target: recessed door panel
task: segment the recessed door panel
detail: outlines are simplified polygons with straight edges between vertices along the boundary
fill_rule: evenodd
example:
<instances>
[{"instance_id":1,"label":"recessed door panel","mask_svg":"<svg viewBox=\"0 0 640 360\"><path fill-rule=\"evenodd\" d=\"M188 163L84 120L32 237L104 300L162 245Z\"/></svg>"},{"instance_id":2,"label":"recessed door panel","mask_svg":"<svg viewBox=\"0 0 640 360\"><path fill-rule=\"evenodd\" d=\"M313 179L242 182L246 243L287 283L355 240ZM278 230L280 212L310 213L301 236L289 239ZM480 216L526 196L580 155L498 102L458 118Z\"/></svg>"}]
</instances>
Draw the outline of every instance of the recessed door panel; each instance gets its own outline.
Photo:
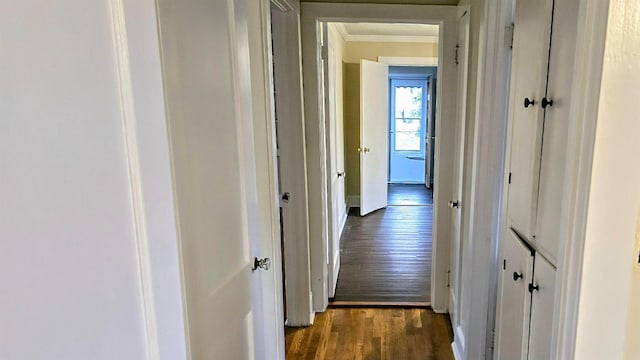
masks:
<instances>
[{"instance_id":1,"label":"recessed door panel","mask_svg":"<svg viewBox=\"0 0 640 360\"><path fill-rule=\"evenodd\" d=\"M531 296L528 290L528 285L532 280L534 256L532 252L518 237L512 230L507 230L502 247L502 268L500 274L498 299L497 340L496 347L497 359L509 360L526 359L526 353L528 333L528 328L531 306Z\"/></svg>"},{"instance_id":2,"label":"recessed door panel","mask_svg":"<svg viewBox=\"0 0 640 360\"><path fill-rule=\"evenodd\" d=\"M508 198L510 226L517 229L519 233L530 240L533 240L536 216L544 111L540 105L542 99L546 93L547 72L553 0L516 0L511 86L510 112L511 140L511 158L509 167L511 175Z\"/></svg>"}]
</instances>

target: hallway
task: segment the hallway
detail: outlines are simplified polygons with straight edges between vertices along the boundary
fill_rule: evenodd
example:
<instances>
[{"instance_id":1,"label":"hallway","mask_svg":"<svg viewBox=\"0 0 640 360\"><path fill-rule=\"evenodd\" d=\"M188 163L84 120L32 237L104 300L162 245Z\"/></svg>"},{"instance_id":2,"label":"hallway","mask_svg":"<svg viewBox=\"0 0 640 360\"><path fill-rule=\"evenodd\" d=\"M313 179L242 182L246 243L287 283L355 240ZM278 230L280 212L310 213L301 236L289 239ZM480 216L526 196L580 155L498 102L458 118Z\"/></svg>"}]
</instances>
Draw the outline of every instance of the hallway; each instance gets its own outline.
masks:
<instances>
[{"instance_id":1,"label":"hallway","mask_svg":"<svg viewBox=\"0 0 640 360\"><path fill-rule=\"evenodd\" d=\"M286 360L307 359L332 360L347 359L390 359L416 360L420 359L443 360L454 359L451 348L452 336L447 315L436 314L430 309L402 309L338 308L317 314L313 326L305 328L286 328Z\"/></svg>"},{"instance_id":2,"label":"hallway","mask_svg":"<svg viewBox=\"0 0 640 360\"><path fill-rule=\"evenodd\" d=\"M432 220L433 213L431 192L422 185L389 185L389 206L363 217L359 216L357 207L351 209L341 240L341 267L338 279L334 301L341 302L387 303L391 302L414 303L424 305L430 301L431 280Z\"/></svg>"}]
</instances>

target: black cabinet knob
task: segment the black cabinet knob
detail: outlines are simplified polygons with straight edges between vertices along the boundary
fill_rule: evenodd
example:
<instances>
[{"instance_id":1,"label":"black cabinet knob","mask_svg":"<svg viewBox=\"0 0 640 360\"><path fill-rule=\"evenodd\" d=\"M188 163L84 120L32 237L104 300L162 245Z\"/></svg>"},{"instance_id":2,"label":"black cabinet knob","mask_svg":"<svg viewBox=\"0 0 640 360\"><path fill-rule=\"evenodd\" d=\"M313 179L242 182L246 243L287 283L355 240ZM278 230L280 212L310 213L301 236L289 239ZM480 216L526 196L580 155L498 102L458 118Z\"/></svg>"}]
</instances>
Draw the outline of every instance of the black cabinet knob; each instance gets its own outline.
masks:
<instances>
[{"instance_id":1,"label":"black cabinet knob","mask_svg":"<svg viewBox=\"0 0 640 360\"><path fill-rule=\"evenodd\" d=\"M513 280L515 281L519 281L517 280L523 278L523 274L521 273L514 272L513 275Z\"/></svg>"},{"instance_id":2,"label":"black cabinet knob","mask_svg":"<svg viewBox=\"0 0 640 360\"><path fill-rule=\"evenodd\" d=\"M541 105L543 109L547 107L547 106L552 107L553 105L553 100L548 100L545 96L541 101Z\"/></svg>"},{"instance_id":3,"label":"black cabinet knob","mask_svg":"<svg viewBox=\"0 0 640 360\"><path fill-rule=\"evenodd\" d=\"M530 293L533 293L533 291L539 291L539 285L535 285L534 287L533 283L531 283L528 285L528 289Z\"/></svg>"},{"instance_id":4,"label":"black cabinet knob","mask_svg":"<svg viewBox=\"0 0 640 360\"><path fill-rule=\"evenodd\" d=\"M524 101L524 107L527 108L530 106L532 106L536 103L534 99L525 98Z\"/></svg>"}]
</instances>

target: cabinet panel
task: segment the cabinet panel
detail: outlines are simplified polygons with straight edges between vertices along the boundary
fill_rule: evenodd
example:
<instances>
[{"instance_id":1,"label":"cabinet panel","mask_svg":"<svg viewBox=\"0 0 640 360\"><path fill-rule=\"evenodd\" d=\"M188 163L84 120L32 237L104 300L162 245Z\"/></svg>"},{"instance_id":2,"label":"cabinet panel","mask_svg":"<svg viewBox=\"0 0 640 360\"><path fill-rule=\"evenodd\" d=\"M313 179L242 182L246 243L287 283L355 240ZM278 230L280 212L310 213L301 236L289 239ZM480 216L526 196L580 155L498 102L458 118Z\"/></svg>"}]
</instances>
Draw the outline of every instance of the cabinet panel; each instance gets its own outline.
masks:
<instances>
[{"instance_id":1,"label":"cabinet panel","mask_svg":"<svg viewBox=\"0 0 640 360\"><path fill-rule=\"evenodd\" d=\"M551 358L550 353L554 304L555 280L556 270L548 261L541 256L536 256L535 261L535 269L531 301L531 319L530 328L529 351L528 359L533 360L545 360Z\"/></svg>"},{"instance_id":2,"label":"cabinet panel","mask_svg":"<svg viewBox=\"0 0 640 360\"><path fill-rule=\"evenodd\" d=\"M511 360L526 359L526 347L528 343L528 326L530 315L530 301L531 297L526 286L532 281L533 269L533 255L531 251L518 237L512 230L507 230L504 237L502 249L503 266L500 278L498 301L497 342L496 346L497 359Z\"/></svg>"},{"instance_id":3,"label":"cabinet panel","mask_svg":"<svg viewBox=\"0 0 640 360\"><path fill-rule=\"evenodd\" d=\"M577 30L577 16L579 8L579 0L557 1L554 7L552 42L549 60L549 72L547 90L547 98L553 101L552 105L546 107L545 112L540 178L536 230L536 242L542 246L551 256L551 261L555 263L558 251L564 180L569 118L570 114L570 102L575 46Z\"/></svg>"},{"instance_id":4,"label":"cabinet panel","mask_svg":"<svg viewBox=\"0 0 640 360\"><path fill-rule=\"evenodd\" d=\"M539 105L546 92L549 46L553 0L516 0L512 65L510 109L511 139L511 157L509 167L511 173L508 200L510 225L529 240L533 238L536 214L544 111ZM533 102L525 106L525 99Z\"/></svg>"}]
</instances>

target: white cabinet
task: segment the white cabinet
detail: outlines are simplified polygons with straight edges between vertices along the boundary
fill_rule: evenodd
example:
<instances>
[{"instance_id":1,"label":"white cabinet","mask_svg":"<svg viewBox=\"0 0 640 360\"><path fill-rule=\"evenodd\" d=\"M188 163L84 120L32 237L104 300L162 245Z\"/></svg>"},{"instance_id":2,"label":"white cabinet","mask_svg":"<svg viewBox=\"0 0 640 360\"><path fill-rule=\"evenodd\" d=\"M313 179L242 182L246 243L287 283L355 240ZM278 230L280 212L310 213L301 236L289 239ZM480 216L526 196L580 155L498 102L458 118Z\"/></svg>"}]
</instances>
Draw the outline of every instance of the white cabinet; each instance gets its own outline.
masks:
<instances>
[{"instance_id":1,"label":"white cabinet","mask_svg":"<svg viewBox=\"0 0 640 360\"><path fill-rule=\"evenodd\" d=\"M538 187L544 116L544 110L540 105L546 93L549 48L553 0L517 0L515 12L510 101L509 111L512 147L509 167L510 177L508 204L509 210L509 221L512 228L527 239L533 239L536 217Z\"/></svg>"},{"instance_id":2,"label":"white cabinet","mask_svg":"<svg viewBox=\"0 0 640 360\"><path fill-rule=\"evenodd\" d=\"M507 198L506 221L501 244L502 266L499 282L496 327L496 339L495 358L508 360L517 359L544 360L551 358L551 339L554 310L556 269L559 249L562 244L561 230L563 191L565 173L569 115L579 0L515 0L514 35L509 113L510 139L510 158L507 168L509 180Z\"/></svg>"},{"instance_id":3,"label":"white cabinet","mask_svg":"<svg viewBox=\"0 0 640 360\"><path fill-rule=\"evenodd\" d=\"M500 285L498 297L497 330L499 335L496 340L496 354L498 359L526 359L526 354L523 350L528 342L528 326L530 317L531 303L528 288L533 276L534 252L521 241L517 237L511 230L506 230L504 238L502 252L502 270L500 274Z\"/></svg>"},{"instance_id":4,"label":"white cabinet","mask_svg":"<svg viewBox=\"0 0 640 360\"><path fill-rule=\"evenodd\" d=\"M507 230L503 240L502 255L502 267L498 297L497 328L496 348L495 349L496 359L513 360L543 360L550 359L551 327L553 316L555 277L556 270L547 260L527 245L511 230Z\"/></svg>"},{"instance_id":5,"label":"white cabinet","mask_svg":"<svg viewBox=\"0 0 640 360\"><path fill-rule=\"evenodd\" d=\"M556 270L546 259L541 256L535 256L533 280L527 285L531 295L531 317L529 331L529 349L528 359L535 360L542 360L551 359L550 349L551 345L552 325L554 310L554 294Z\"/></svg>"}]
</instances>

